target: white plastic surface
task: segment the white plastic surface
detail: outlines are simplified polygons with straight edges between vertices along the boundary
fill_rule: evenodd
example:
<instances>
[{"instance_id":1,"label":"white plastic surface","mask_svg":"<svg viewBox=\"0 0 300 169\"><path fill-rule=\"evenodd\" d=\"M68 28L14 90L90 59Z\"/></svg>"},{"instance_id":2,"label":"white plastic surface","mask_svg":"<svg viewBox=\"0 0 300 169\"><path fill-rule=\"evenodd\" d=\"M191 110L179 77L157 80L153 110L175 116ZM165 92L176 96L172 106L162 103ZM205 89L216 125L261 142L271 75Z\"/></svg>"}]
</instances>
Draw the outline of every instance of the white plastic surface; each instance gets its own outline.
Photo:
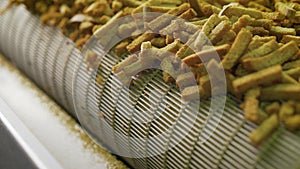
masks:
<instances>
[{"instance_id":1,"label":"white plastic surface","mask_svg":"<svg viewBox=\"0 0 300 169\"><path fill-rule=\"evenodd\" d=\"M0 63L0 97L5 101L12 111L20 120L32 133L37 139L44 146L63 168L76 169L81 169L85 168L94 169L98 169L105 168L108 162L99 154L93 152L89 149L84 147L84 142L79 138L78 133L69 129L60 117L53 112L53 107L51 108L49 103L43 101L42 98L47 96L38 96L37 91L24 84L29 82L22 81L19 75L15 72L11 71ZM24 133L21 133L25 137ZM20 132L24 131L16 131Z\"/></svg>"}]
</instances>

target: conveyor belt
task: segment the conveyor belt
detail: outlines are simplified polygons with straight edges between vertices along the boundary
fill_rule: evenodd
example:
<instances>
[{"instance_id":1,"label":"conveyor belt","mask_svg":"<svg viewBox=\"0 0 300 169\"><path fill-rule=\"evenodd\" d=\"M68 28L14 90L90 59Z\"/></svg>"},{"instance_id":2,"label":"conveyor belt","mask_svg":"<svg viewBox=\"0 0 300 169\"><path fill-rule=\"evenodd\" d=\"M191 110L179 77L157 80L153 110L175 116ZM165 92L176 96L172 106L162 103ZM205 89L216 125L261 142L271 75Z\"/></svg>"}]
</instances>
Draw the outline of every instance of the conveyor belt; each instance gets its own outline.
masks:
<instances>
[{"instance_id":1,"label":"conveyor belt","mask_svg":"<svg viewBox=\"0 0 300 169\"><path fill-rule=\"evenodd\" d=\"M292 133L280 127L268 141L258 149L251 145L248 138L249 133L257 126L249 122L245 121L242 112L238 107L238 102L235 98L227 97L226 106L220 121L212 119L211 122L218 125L211 137L204 142L199 139L200 134L208 134L202 132L209 115L209 102L201 102L199 112L192 112L192 105L187 105L180 112L180 93L173 87L162 82L161 72L157 71L151 72L141 78L137 78L130 90L117 87L121 86L111 73L111 66L120 61L110 54L102 58L100 74L104 77L102 85L95 84L95 74L91 74L86 69L86 65L80 52L69 39L63 36L58 30L41 25L37 17L31 15L22 6L11 10L0 17L0 50L6 56L24 72L38 85L75 117L77 117L81 123L94 139L118 155L127 155L123 159L134 168L279 168L295 168L299 166L300 146L300 133ZM159 133L163 133L158 141L150 140ZM138 123L131 119L142 120L151 120L144 123ZM193 121L191 117L196 114L197 118ZM190 129L187 135L183 135L186 131Z\"/></svg>"}]
</instances>

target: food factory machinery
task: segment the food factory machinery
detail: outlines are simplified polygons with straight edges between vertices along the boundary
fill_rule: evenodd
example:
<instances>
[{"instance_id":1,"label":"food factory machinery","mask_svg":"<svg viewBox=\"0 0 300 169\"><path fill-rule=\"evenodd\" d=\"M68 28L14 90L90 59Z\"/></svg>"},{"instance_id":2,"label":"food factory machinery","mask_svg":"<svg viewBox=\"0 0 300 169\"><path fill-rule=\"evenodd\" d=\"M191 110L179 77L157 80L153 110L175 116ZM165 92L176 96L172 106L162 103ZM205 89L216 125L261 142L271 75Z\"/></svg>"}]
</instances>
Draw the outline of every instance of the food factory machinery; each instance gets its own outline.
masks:
<instances>
[{"instance_id":1,"label":"food factory machinery","mask_svg":"<svg viewBox=\"0 0 300 169\"><path fill-rule=\"evenodd\" d=\"M300 166L299 160L300 138L299 132L291 132L280 126L268 140L258 147L253 145L247 136L256 128L255 124L244 119L243 112L239 107L240 101L233 96L222 96L195 104L182 102L180 98L180 93L174 86L164 83L161 71L152 71L136 77L129 88L124 87L112 73L112 69L120 60L111 52L99 47L96 43L100 43L101 37L92 37L81 52L70 39L63 35L59 29L47 26L41 24L39 18L29 13L24 6L17 6L9 9L0 16L0 51L14 64L75 118L80 122L90 136L98 143L106 147L111 153L116 155L130 167L135 168L296 168ZM92 69L85 57L90 50L94 50L101 59L101 64L97 65L100 69ZM101 76L101 83L97 83L99 73ZM212 103L217 108L211 109ZM2 0L1 6L6 3ZM222 105L224 101L224 111Z\"/></svg>"}]
</instances>

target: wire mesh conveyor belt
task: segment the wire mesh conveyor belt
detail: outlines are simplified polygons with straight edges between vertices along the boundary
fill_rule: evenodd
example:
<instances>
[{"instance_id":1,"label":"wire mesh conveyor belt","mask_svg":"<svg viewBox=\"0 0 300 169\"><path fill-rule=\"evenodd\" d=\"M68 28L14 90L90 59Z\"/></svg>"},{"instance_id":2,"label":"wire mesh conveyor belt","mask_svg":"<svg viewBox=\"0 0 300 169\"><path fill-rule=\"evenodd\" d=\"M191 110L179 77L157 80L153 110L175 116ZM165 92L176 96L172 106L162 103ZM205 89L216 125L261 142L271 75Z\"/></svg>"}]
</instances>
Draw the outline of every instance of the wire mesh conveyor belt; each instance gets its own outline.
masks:
<instances>
[{"instance_id":1,"label":"wire mesh conveyor belt","mask_svg":"<svg viewBox=\"0 0 300 169\"><path fill-rule=\"evenodd\" d=\"M164 150L181 135L181 130L189 121L179 123L178 119L190 113L189 107L185 108L182 113L178 113L179 94L174 88L163 83L160 76L160 72L156 71L136 80L134 85L130 91L130 98L123 97L125 90L111 90L112 86L117 86L118 82L113 78L110 69L118 61L109 55L103 59L100 73L103 77L104 84L93 88L94 83L86 72L86 66L83 61L76 65L77 59L82 57L80 52L69 39L63 36L58 30L41 25L38 19L27 12L24 7L17 7L0 16L0 51L15 64L40 87L74 116L78 118L72 105L80 105L85 113L78 117L90 125L85 127L91 135L113 152L117 150L129 152L135 157L141 154L146 154L150 151ZM244 120L242 112L238 107L238 102L233 98L227 97L225 111L216 130L206 142L202 143L198 138L208 115L208 102L201 102L200 110L189 133L174 147L157 155L141 158L136 158L122 157L132 168L280 168L299 168L300 146L300 133L291 133L280 127L272 137L259 149L252 146L248 139L248 135L255 125ZM147 141L138 145L128 140L128 136L139 138L147 138L162 132L171 127L173 128L162 138L163 142L151 143ZM130 118L145 119L154 118L154 115L143 113L138 114L128 105L133 105L136 110L146 110L155 107L160 117L151 121L151 123L137 124L130 122ZM81 78L72 86L74 71ZM152 99L146 98L147 94L152 94ZM73 90L78 91L78 95L74 96ZM98 116L100 110L104 117ZM121 138L117 133L124 133ZM108 126L103 124L103 120L107 122ZM110 131L109 125L115 129ZM153 94L154 89L157 93ZM166 104L168 108L164 108Z\"/></svg>"}]
</instances>

